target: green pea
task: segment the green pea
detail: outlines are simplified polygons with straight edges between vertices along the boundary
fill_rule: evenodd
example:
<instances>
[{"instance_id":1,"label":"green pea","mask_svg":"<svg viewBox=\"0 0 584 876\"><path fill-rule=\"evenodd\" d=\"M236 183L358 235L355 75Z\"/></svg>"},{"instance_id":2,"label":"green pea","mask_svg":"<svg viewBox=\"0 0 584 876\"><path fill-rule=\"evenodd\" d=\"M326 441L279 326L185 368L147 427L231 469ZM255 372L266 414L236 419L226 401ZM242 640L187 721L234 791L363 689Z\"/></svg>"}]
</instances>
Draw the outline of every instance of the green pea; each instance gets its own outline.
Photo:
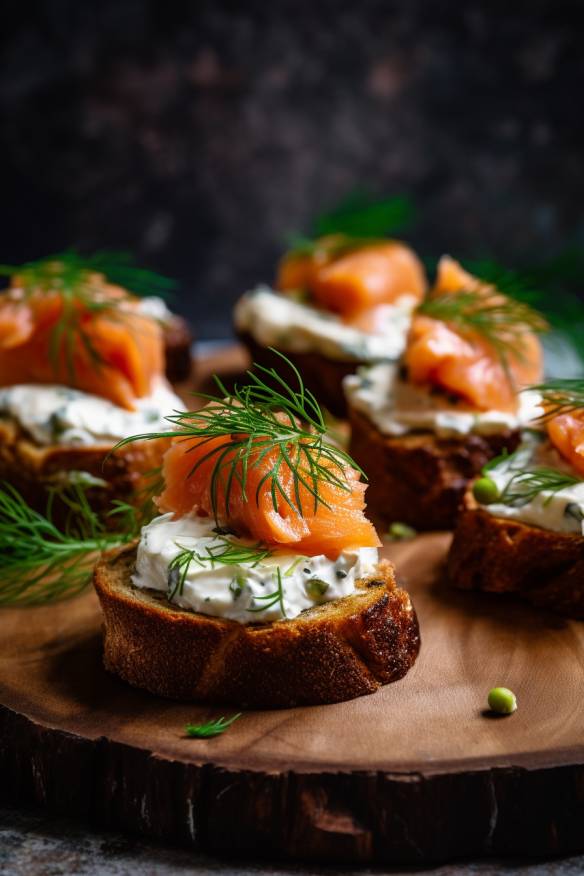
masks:
<instances>
[{"instance_id":1,"label":"green pea","mask_svg":"<svg viewBox=\"0 0 584 876\"><path fill-rule=\"evenodd\" d=\"M499 491L495 482L490 478L485 476L478 479L473 486L473 495L477 502L483 505L488 505L496 502L499 497Z\"/></svg>"},{"instance_id":2,"label":"green pea","mask_svg":"<svg viewBox=\"0 0 584 876\"><path fill-rule=\"evenodd\" d=\"M389 538L396 541L414 538L417 534L415 529L404 523L398 522L394 522L389 526L388 533Z\"/></svg>"},{"instance_id":3,"label":"green pea","mask_svg":"<svg viewBox=\"0 0 584 876\"><path fill-rule=\"evenodd\" d=\"M308 596L312 599L316 601L320 600L323 597L329 586L327 582L317 578L310 578L305 584L305 589Z\"/></svg>"},{"instance_id":4,"label":"green pea","mask_svg":"<svg viewBox=\"0 0 584 876\"><path fill-rule=\"evenodd\" d=\"M488 693L488 704L490 709L494 712L501 714L512 714L517 708L517 700L515 694L509 689L502 687L495 687Z\"/></svg>"}]
</instances>

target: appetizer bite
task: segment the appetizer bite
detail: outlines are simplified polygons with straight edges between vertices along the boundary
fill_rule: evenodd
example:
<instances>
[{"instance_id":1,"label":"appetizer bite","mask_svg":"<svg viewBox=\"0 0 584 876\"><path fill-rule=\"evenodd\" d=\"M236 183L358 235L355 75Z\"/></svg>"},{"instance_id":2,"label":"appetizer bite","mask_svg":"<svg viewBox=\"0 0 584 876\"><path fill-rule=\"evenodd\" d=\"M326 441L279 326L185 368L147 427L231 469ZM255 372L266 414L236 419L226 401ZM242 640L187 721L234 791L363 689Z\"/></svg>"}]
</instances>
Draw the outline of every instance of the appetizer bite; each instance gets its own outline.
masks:
<instances>
[{"instance_id":1,"label":"appetizer bite","mask_svg":"<svg viewBox=\"0 0 584 876\"><path fill-rule=\"evenodd\" d=\"M274 290L267 286L261 286L245 294L235 306L235 323L237 332L250 351L253 360L270 367L275 364L273 348L283 351L301 371L308 386L322 404L337 417L347 412L341 381L361 364L397 359L403 351L412 311L425 295L426 283L423 267L415 253L403 243L393 240L365 240L344 234L335 234L308 241L301 247L286 254L281 262Z\"/></svg>"},{"instance_id":2,"label":"appetizer bite","mask_svg":"<svg viewBox=\"0 0 584 876\"><path fill-rule=\"evenodd\" d=\"M584 380L555 380L535 387L543 397L545 433L530 432L522 445L515 453L497 458L484 468L482 475L468 492L455 532L448 560L449 578L453 585L462 589L516 594L535 604L574 618L584 619Z\"/></svg>"},{"instance_id":3,"label":"appetizer bite","mask_svg":"<svg viewBox=\"0 0 584 876\"><path fill-rule=\"evenodd\" d=\"M501 294L499 290L466 273L455 260L444 256L439 263L436 285L414 315L403 359L399 364L377 364L345 379L351 426L350 452L370 479L369 506L373 519L386 522L400 521L421 530L452 528L468 481L478 473L487 461L505 450L513 451L519 445L521 429L540 413L538 392L518 393L519 389L542 378L542 349L536 334L547 327L542 317L526 305Z\"/></svg>"},{"instance_id":4,"label":"appetizer bite","mask_svg":"<svg viewBox=\"0 0 584 876\"><path fill-rule=\"evenodd\" d=\"M417 619L408 594L397 586L390 562L378 560L379 538L364 514L366 488L347 453L326 441L324 419L317 403L296 372L299 388L293 389L274 370L259 368L248 386L236 387L232 396L218 380L220 395L199 411L170 415L175 430L150 436L152 440L173 436L163 464L164 488L157 501L161 514L144 527L138 544L107 555L96 567L94 582L104 614L104 658L106 667L133 685L167 697L272 708L341 701L366 694L405 675L415 660L420 646Z\"/></svg>"},{"instance_id":5,"label":"appetizer bite","mask_svg":"<svg viewBox=\"0 0 584 876\"><path fill-rule=\"evenodd\" d=\"M162 279L105 255L86 260L73 253L64 253L58 260L48 259L12 270L11 287L0 295L0 479L13 485L33 507L45 509L47 489L80 476L93 485L92 498L98 507L110 505L112 498L129 499L160 464L164 442L134 445L104 459L118 441L131 434L160 426L163 416L182 405L166 380L163 330L159 322L141 308L140 301L120 287L103 281L109 258L115 269L140 288L159 288ZM94 272L96 264L105 269L101 275Z\"/></svg>"}]
</instances>

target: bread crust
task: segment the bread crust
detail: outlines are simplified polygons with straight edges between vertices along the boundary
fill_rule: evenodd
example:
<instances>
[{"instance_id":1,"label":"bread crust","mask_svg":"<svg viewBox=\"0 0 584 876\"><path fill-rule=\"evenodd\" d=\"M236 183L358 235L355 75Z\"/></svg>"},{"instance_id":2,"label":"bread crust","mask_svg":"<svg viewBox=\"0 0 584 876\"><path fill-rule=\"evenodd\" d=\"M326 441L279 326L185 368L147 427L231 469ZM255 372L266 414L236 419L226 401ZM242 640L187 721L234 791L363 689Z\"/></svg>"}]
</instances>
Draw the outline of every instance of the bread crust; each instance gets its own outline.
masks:
<instances>
[{"instance_id":1,"label":"bread crust","mask_svg":"<svg viewBox=\"0 0 584 876\"><path fill-rule=\"evenodd\" d=\"M358 594L313 608L294 619L267 624L245 625L234 621L197 614L170 604L161 593L134 588L129 581L136 558L135 546L109 553L95 568L94 583L104 615L104 661L106 668L132 685L169 698L260 708L281 708L338 702L374 692L382 685L402 678L415 662L420 644L417 618L408 594L396 586L392 565L383 560L375 577L358 581Z\"/></svg>"},{"instance_id":2,"label":"bread crust","mask_svg":"<svg viewBox=\"0 0 584 876\"><path fill-rule=\"evenodd\" d=\"M167 439L131 443L107 457L114 445L109 444L75 447L58 445L40 446L32 441L14 420L0 419L0 480L8 483L18 490L31 506L42 513L47 509L47 490L64 480L68 472L85 472L105 482L103 486L91 487L88 491L88 499L96 512L101 513L111 510L112 500L133 502L139 492L147 487L153 473L161 464L163 454L168 445Z\"/></svg>"},{"instance_id":3,"label":"bread crust","mask_svg":"<svg viewBox=\"0 0 584 876\"><path fill-rule=\"evenodd\" d=\"M173 315L163 326L163 336L165 352L165 371L167 380L171 383L179 383L187 380L191 377L192 363L191 348L193 340L192 332L186 320L177 315Z\"/></svg>"},{"instance_id":4,"label":"bread crust","mask_svg":"<svg viewBox=\"0 0 584 876\"><path fill-rule=\"evenodd\" d=\"M282 350L288 359L298 368L307 387L316 397L320 404L327 408L334 416L342 418L347 415L347 405L342 384L345 377L356 372L359 367L368 363L360 360L335 360L314 352L299 353ZM248 332L240 332L239 338L249 351L252 361L265 367L281 370L282 360L268 348L261 345Z\"/></svg>"},{"instance_id":5,"label":"bread crust","mask_svg":"<svg viewBox=\"0 0 584 876\"><path fill-rule=\"evenodd\" d=\"M459 518L447 560L448 576L451 584L458 589L515 594L533 604L572 618L584 620L584 536L541 529L518 521L496 517L477 505L469 490L465 497L463 509Z\"/></svg>"},{"instance_id":6,"label":"bread crust","mask_svg":"<svg viewBox=\"0 0 584 876\"><path fill-rule=\"evenodd\" d=\"M511 452L519 445L520 431L508 431L488 436L472 434L460 438L444 439L427 432L418 432L396 437L384 435L364 414L350 407L349 414L351 429L350 454L368 476L367 504L369 515L377 522L385 525L395 521L403 522L421 531L451 529L455 524L467 485L489 460L500 454L505 448Z\"/></svg>"}]
</instances>

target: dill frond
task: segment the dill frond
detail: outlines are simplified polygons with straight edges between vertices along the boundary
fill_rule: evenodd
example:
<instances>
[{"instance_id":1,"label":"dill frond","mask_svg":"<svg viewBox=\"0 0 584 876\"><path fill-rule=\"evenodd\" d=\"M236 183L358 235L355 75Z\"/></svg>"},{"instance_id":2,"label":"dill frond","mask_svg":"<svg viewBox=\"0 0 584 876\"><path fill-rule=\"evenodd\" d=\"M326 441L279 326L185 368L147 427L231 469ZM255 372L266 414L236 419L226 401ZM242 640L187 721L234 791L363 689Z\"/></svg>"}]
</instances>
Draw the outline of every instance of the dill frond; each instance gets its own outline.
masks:
<instances>
[{"instance_id":1,"label":"dill frond","mask_svg":"<svg viewBox=\"0 0 584 876\"><path fill-rule=\"evenodd\" d=\"M56 487L49 495L46 514L33 510L12 486L5 484L0 488L0 607L12 606L37 605L76 595L90 582L95 560L103 550L122 545L135 537L137 529L133 521L133 509L124 503L115 503L103 522L90 507L86 493L87 485L75 481L67 487ZM62 530L53 520L53 509L57 495L70 511L67 524ZM107 519L115 515L126 517L124 530L114 532L107 529Z\"/></svg>"},{"instance_id":2,"label":"dill frond","mask_svg":"<svg viewBox=\"0 0 584 876\"><path fill-rule=\"evenodd\" d=\"M564 472L543 466L524 470L514 474L503 490L497 501L511 507L520 507L531 502L542 492L549 492L550 494L545 501L546 505L556 493L568 487L581 483L579 478Z\"/></svg>"},{"instance_id":3,"label":"dill frond","mask_svg":"<svg viewBox=\"0 0 584 876\"><path fill-rule=\"evenodd\" d=\"M462 335L472 339L477 337L488 343L495 353L501 364L508 379L511 380L510 359L515 357L521 360L524 353L525 333L541 333L547 331L549 327L545 318L526 303L501 294L497 288L493 286L474 291L461 290L454 292L430 294L420 306L417 312L451 325Z\"/></svg>"},{"instance_id":4,"label":"dill frond","mask_svg":"<svg viewBox=\"0 0 584 876\"><path fill-rule=\"evenodd\" d=\"M253 568L272 555L273 551L266 546L259 542L253 545L247 545L232 541L220 535L214 544L206 546L203 553L182 546L177 543L180 553L169 563L169 571L170 579L174 581L174 587L169 597L171 601L178 594L183 595L184 586L190 567L194 563L203 568L209 564L213 569L216 564L237 566L248 563Z\"/></svg>"},{"instance_id":5,"label":"dill frond","mask_svg":"<svg viewBox=\"0 0 584 876\"><path fill-rule=\"evenodd\" d=\"M413 221L415 214L413 203L409 198L399 197L376 199L361 193L354 193L345 199L332 210L320 215L314 220L310 234L306 236L293 236L289 242L288 257L313 256L321 252L329 258L337 258L349 252L380 243L387 242L388 237L403 232Z\"/></svg>"},{"instance_id":6,"label":"dill frond","mask_svg":"<svg viewBox=\"0 0 584 876\"><path fill-rule=\"evenodd\" d=\"M234 489L246 500L258 503L262 489L267 486L275 511L281 498L294 512L304 516L301 487L311 496L314 513L320 505L328 506L320 491L325 484L350 492L346 469L350 466L364 476L362 471L347 452L326 440L327 423L315 397L305 386L297 369L283 354L271 348L292 371L295 389L274 369L255 364L255 371L248 371L249 384L235 387L230 394L219 378L215 377L219 396L195 392L196 397L208 402L207 407L191 412L176 412L164 418L175 427L168 431L131 436L118 443L117 448L134 441L163 438L196 439L197 445L210 447L194 464L188 476L195 474L199 467L211 460L210 492L212 509L215 519L219 521L219 488L224 488L224 510L228 517ZM248 471L264 464L268 458L271 464L260 480L254 496L248 496ZM292 475L292 497L283 488L282 477L284 473ZM223 439L218 445L213 439Z\"/></svg>"},{"instance_id":7,"label":"dill frond","mask_svg":"<svg viewBox=\"0 0 584 876\"><path fill-rule=\"evenodd\" d=\"M538 420L545 422L559 415L584 411L584 379L575 379L565 378L546 381L546 382L528 388L540 393L543 400L545 412Z\"/></svg>"},{"instance_id":8,"label":"dill frond","mask_svg":"<svg viewBox=\"0 0 584 876\"><path fill-rule=\"evenodd\" d=\"M237 713L230 718L220 717L220 718L196 725L190 723L185 726L185 732L188 737L195 738L211 738L222 734L236 721L242 716L242 713Z\"/></svg>"}]
</instances>

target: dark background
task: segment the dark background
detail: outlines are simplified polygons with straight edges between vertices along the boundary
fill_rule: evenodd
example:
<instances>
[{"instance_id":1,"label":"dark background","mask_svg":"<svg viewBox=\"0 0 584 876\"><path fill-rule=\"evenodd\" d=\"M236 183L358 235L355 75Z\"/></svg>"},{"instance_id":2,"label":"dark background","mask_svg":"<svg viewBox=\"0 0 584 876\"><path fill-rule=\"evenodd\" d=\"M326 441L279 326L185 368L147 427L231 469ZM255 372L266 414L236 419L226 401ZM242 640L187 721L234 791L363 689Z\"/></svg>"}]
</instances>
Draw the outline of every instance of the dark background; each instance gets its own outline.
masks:
<instances>
[{"instance_id":1,"label":"dark background","mask_svg":"<svg viewBox=\"0 0 584 876\"><path fill-rule=\"evenodd\" d=\"M516 265L559 250L568 240L582 243L584 183L584 59L578 2L435 2L428 0L338 2L291 0L280 2L169 2L55 0L3 4L0 40L0 186L2 209L0 261L18 262L73 245L86 250L103 247L131 249L145 264L179 278L182 288L175 306L191 317L200 337L227 336L231 303L249 285L272 277L274 262L290 232L305 230L313 216L357 188L379 195L408 194L415 199L419 218L409 237L425 254L492 255Z\"/></svg>"}]
</instances>

